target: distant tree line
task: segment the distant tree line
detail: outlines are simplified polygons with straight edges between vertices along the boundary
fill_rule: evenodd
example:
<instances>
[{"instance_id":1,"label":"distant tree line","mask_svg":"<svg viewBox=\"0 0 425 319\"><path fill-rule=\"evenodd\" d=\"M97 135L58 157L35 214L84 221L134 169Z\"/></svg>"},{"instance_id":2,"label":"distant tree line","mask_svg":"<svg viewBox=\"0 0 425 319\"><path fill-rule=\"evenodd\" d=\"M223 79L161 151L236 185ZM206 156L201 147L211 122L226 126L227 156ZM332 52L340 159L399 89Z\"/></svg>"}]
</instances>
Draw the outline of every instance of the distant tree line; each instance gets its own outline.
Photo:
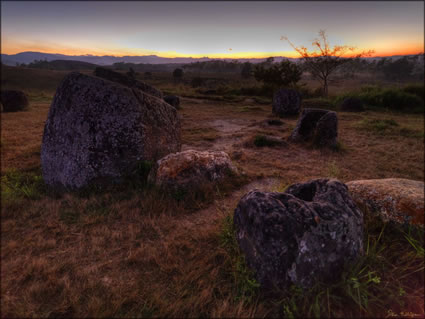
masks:
<instances>
[{"instance_id":1,"label":"distant tree line","mask_svg":"<svg viewBox=\"0 0 425 319\"><path fill-rule=\"evenodd\" d=\"M215 60L210 61L194 62L187 64L183 65L183 69L194 72L199 71L197 72L214 73L240 73L243 67L243 63L236 60L231 61Z\"/></svg>"},{"instance_id":2,"label":"distant tree line","mask_svg":"<svg viewBox=\"0 0 425 319\"><path fill-rule=\"evenodd\" d=\"M135 63L117 62L112 65L112 67L116 70L122 71L126 71L130 70L130 68L134 70L136 72L151 72L149 73L156 72L173 72L174 69L182 66L184 64L173 63L167 64L149 64L141 63L137 64Z\"/></svg>"},{"instance_id":3,"label":"distant tree line","mask_svg":"<svg viewBox=\"0 0 425 319\"><path fill-rule=\"evenodd\" d=\"M398 58L389 58L385 57L380 59L355 59L349 63L341 67L338 73L344 76L354 78L359 73L370 73L389 80L423 80L424 76L424 56L423 53L420 54Z\"/></svg>"},{"instance_id":4,"label":"distant tree line","mask_svg":"<svg viewBox=\"0 0 425 319\"><path fill-rule=\"evenodd\" d=\"M33 62L26 64L23 63L21 64L18 63L17 66L22 67L41 69L58 70L73 70L90 69L94 69L97 65L90 63L81 61L67 60L55 60L51 61L43 60L34 60Z\"/></svg>"},{"instance_id":5,"label":"distant tree line","mask_svg":"<svg viewBox=\"0 0 425 319\"><path fill-rule=\"evenodd\" d=\"M241 78L247 79L253 77L258 81L275 86L293 86L299 79L302 74L320 78L321 73L320 67L324 67L322 71L329 72L325 67L336 67L330 71L332 75L326 78L326 82L338 81L349 78L354 78L361 73L369 73L383 80L395 81L424 80L424 53L398 58L382 58L378 59L357 57L358 58L348 58L340 57L337 64L325 66L318 56L307 59L300 59L296 63L285 60L276 63L272 57L260 63L218 60L194 62L187 64L176 63L162 64L139 64L122 62L114 63L111 67L116 70L130 72L131 77L138 73L143 73L147 79L154 72L169 72L175 80L182 79L183 73L197 73L198 78L201 74L216 73L225 73L239 74ZM94 69L97 65L81 61L61 60L48 61L44 60L36 60L27 64L19 63L15 66L40 69L63 70ZM175 70L181 70L174 74Z\"/></svg>"}]
</instances>

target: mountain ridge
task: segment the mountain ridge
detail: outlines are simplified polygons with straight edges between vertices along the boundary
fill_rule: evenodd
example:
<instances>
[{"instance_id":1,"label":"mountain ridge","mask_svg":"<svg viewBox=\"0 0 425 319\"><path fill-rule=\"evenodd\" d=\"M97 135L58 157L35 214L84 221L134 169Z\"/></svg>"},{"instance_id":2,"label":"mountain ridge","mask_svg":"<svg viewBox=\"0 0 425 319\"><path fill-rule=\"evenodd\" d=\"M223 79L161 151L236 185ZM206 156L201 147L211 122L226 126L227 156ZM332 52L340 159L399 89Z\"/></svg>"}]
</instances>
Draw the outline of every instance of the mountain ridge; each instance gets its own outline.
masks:
<instances>
[{"instance_id":1,"label":"mountain ridge","mask_svg":"<svg viewBox=\"0 0 425 319\"><path fill-rule=\"evenodd\" d=\"M204 57L200 58L186 57L166 58L155 55L135 56L120 56L120 57L109 55L98 56L94 55L67 55L56 53L45 53L34 51L26 51L15 54L1 54L1 62L4 64L14 66L14 65L23 63L27 64L35 61L36 60L45 60L49 61L58 60L69 60L85 62L100 65L111 65L118 62L131 63L158 64L167 64L174 63L178 64L196 62L219 60L226 61L233 61L257 63L263 62L267 58L243 58L239 59L229 58L214 58ZM281 56L275 56L274 61L279 62L283 59L288 59L292 61L296 61L300 58L289 58ZM385 58L398 58L403 57L403 55L386 56ZM369 57L365 59L380 59L385 57Z\"/></svg>"}]
</instances>

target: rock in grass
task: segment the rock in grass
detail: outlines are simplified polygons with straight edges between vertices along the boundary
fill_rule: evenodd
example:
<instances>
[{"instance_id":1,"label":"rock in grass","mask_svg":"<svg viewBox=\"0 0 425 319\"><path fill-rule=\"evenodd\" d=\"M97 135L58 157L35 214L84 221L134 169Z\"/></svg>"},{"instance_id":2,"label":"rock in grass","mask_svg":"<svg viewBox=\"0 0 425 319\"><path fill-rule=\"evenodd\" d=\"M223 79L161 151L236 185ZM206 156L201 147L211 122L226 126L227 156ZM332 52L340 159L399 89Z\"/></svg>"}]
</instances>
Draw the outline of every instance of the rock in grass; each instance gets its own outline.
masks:
<instances>
[{"instance_id":1,"label":"rock in grass","mask_svg":"<svg viewBox=\"0 0 425 319\"><path fill-rule=\"evenodd\" d=\"M272 110L273 114L275 114L280 117L291 115L295 115L299 114L301 105L301 96L296 90L290 89L280 89L275 93L273 97Z\"/></svg>"},{"instance_id":2,"label":"rock in grass","mask_svg":"<svg viewBox=\"0 0 425 319\"><path fill-rule=\"evenodd\" d=\"M355 97L348 97L343 100L339 106L339 108L341 111L352 112L360 112L364 111L364 107L363 102L359 99Z\"/></svg>"},{"instance_id":3,"label":"rock in grass","mask_svg":"<svg viewBox=\"0 0 425 319\"><path fill-rule=\"evenodd\" d=\"M135 88L145 93L152 95L161 99L164 97L161 91L151 86L144 82L137 80L132 77L122 73L116 72L112 70L105 68L101 67L97 67L94 71L94 75L101 78L114 82L121 84L130 88Z\"/></svg>"},{"instance_id":4,"label":"rock in grass","mask_svg":"<svg viewBox=\"0 0 425 319\"><path fill-rule=\"evenodd\" d=\"M170 153L180 151L181 147L180 130L180 122L176 110L162 100L135 88L131 88L99 78L73 72L66 76L58 88L51 105L44 130L41 152L41 160L43 177L47 185L60 186L72 189L80 188L97 181L119 181L122 177L135 169L141 161L154 161Z\"/></svg>"},{"instance_id":5,"label":"rock in grass","mask_svg":"<svg viewBox=\"0 0 425 319\"><path fill-rule=\"evenodd\" d=\"M236 231L236 238L249 266L255 270L256 278L265 290L279 290L284 289L293 283L302 287L310 287L319 279L326 281L337 279L340 275L346 262L351 262L363 253L363 215L350 196L346 185L336 180L318 179L305 183L292 185L283 193L252 190L241 199L234 213L234 223Z\"/></svg>"},{"instance_id":6,"label":"rock in grass","mask_svg":"<svg viewBox=\"0 0 425 319\"><path fill-rule=\"evenodd\" d=\"M337 115L335 112L330 111L321 117L317 123L314 131L313 140L313 144L314 144L320 147L327 147L336 148L337 144L338 120Z\"/></svg>"},{"instance_id":7,"label":"rock in grass","mask_svg":"<svg viewBox=\"0 0 425 319\"><path fill-rule=\"evenodd\" d=\"M394 221L398 223L409 223L424 226L424 182L398 178L389 178L387 179L377 179L352 181L347 183L351 195L356 202L361 206L365 207L369 212L378 214L385 221Z\"/></svg>"},{"instance_id":8,"label":"rock in grass","mask_svg":"<svg viewBox=\"0 0 425 319\"><path fill-rule=\"evenodd\" d=\"M25 93L21 91L15 90L3 90L5 91L1 91L1 96L2 112L13 112L22 111L28 108L29 104L28 99Z\"/></svg>"},{"instance_id":9,"label":"rock in grass","mask_svg":"<svg viewBox=\"0 0 425 319\"><path fill-rule=\"evenodd\" d=\"M305 108L301 114L298 120L295 128L291 134L290 139L295 142L306 141L312 141L316 146L327 147L334 147L337 145L338 125L338 120L335 112L327 110L310 108Z\"/></svg>"},{"instance_id":10,"label":"rock in grass","mask_svg":"<svg viewBox=\"0 0 425 319\"><path fill-rule=\"evenodd\" d=\"M171 105L177 109L180 109L180 98L177 96L171 95L169 95L164 97L164 101Z\"/></svg>"},{"instance_id":11,"label":"rock in grass","mask_svg":"<svg viewBox=\"0 0 425 319\"><path fill-rule=\"evenodd\" d=\"M216 182L221 181L230 175L237 174L237 170L227 153L220 151L202 151L189 150L178 153L170 154L161 159L157 163L157 169L152 171L149 179L157 185L173 189L188 188L194 187L207 182Z\"/></svg>"}]
</instances>

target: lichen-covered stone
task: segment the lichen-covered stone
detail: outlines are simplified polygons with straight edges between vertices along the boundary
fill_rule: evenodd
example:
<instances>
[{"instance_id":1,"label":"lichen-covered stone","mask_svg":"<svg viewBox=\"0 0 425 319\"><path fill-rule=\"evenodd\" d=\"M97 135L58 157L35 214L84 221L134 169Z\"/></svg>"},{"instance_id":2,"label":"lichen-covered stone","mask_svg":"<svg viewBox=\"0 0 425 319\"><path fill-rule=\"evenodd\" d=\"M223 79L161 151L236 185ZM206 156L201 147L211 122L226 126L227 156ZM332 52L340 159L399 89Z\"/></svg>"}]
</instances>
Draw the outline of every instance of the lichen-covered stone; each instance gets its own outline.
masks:
<instances>
[{"instance_id":1,"label":"lichen-covered stone","mask_svg":"<svg viewBox=\"0 0 425 319\"><path fill-rule=\"evenodd\" d=\"M335 112L327 110L310 108L304 108L289 139L294 142L311 141L317 146L331 147L335 147L337 143L338 120Z\"/></svg>"},{"instance_id":2,"label":"lichen-covered stone","mask_svg":"<svg viewBox=\"0 0 425 319\"><path fill-rule=\"evenodd\" d=\"M329 281L338 278L342 271L345 263L355 260L363 251L363 215L349 195L347 187L342 183L336 180L318 179L306 183L293 185L282 193L253 190L246 194L240 201L234 213L234 222L237 240L249 266L255 270L257 280L265 290L284 289L293 283L302 287L310 287L318 279Z\"/></svg>"},{"instance_id":3,"label":"lichen-covered stone","mask_svg":"<svg viewBox=\"0 0 425 319\"><path fill-rule=\"evenodd\" d=\"M364 111L364 107L363 102L359 99L355 97L348 97L343 100L339 106L339 108L341 111L352 112L360 112Z\"/></svg>"},{"instance_id":4,"label":"lichen-covered stone","mask_svg":"<svg viewBox=\"0 0 425 319\"><path fill-rule=\"evenodd\" d=\"M73 72L66 76L58 88L51 105L44 130L41 152L41 160L43 177L47 185L60 186L73 189L83 187L92 182L100 180L120 180L122 176L133 170L140 161L154 161L170 153L180 151L181 147L180 128L180 122L176 110L162 100L134 88L130 88L99 78Z\"/></svg>"},{"instance_id":5,"label":"lichen-covered stone","mask_svg":"<svg viewBox=\"0 0 425 319\"><path fill-rule=\"evenodd\" d=\"M296 90L290 89L280 89L274 94L273 99L272 108L272 112L278 116L281 117L288 115L295 115L299 114L301 105L301 96Z\"/></svg>"},{"instance_id":6,"label":"lichen-covered stone","mask_svg":"<svg viewBox=\"0 0 425 319\"><path fill-rule=\"evenodd\" d=\"M149 178L157 185L173 188L175 189L192 187L207 182L216 182L222 180L232 174L237 173L237 169L233 164L228 154L221 151L202 151L188 150L178 153L170 154L161 159L157 163L157 169L153 171Z\"/></svg>"},{"instance_id":7,"label":"lichen-covered stone","mask_svg":"<svg viewBox=\"0 0 425 319\"><path fill-rule=\"evenodd\" d=\"M347 183L350 193L353 198L359 205L364 207L372 213L377 213L385 221L394 221L400 223L409 223L424 226L424 182L398 178L389 178L387 179L376 179L352 181Z\"/></svg>"},{"instance_id":8,"label":"lichen-covered stone","mask_svg":"<svg viewBox=\"0 0 425 319\"><path fill-rule=\"evenodd\" d=\"M0 100L3 107L2 108L2 112L13 112L22 111L28 108L29 104L28 99L25 93L21 91L13 90L3 90L5 91L1 91L1 98Z\"/></svg>"},{"instance_id":9,"label":"lichen-covered stone","mask_svg":"<svg viewBox=\"0 0 425 319\"><path fill-rule=\"evenodd\" d=\"M152 95L161 99L164 97L161 91L151 86L144 82L137 80L132 77L122 73L116 72L112 70L105 68L101 67L97 67L94 71L94 75L101 78L114 82L121 84L130 88L135 88L140 90L145 93Z\"/></svg>"},{"instance_id":10,"label":"lichen-covered stone","mask_svg":"<svg viewBox=\"0 0 425 319\"><path fill-rule=\"evenodd\" d=\"M164 101L171 105L177 109L180 109L180 98L177 96L171 95L169 95L164 97Z\"/></svg>"}]
</instances>

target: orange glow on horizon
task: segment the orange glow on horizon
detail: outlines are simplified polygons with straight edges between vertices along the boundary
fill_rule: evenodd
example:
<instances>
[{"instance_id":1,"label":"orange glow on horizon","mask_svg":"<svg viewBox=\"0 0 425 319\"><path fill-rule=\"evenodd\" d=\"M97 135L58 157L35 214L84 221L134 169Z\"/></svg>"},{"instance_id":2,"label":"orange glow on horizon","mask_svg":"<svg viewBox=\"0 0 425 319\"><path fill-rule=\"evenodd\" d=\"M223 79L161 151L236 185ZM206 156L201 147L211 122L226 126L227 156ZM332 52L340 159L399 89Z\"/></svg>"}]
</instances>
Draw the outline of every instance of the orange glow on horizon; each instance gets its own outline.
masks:
<instances>
[{"instance_id":1,"label":"orange glow on horizon","mask_svg":"<svg viewBox=\"0 0 425 319\"><path fill-rule=\"evenodd\" d=\"M296 58L300 55L295 51L263 52L234 52L207 54L185 54L172 51L161 52L157 51L151 51L134 49L130 50L126 49L113 49L101 50L85 49L81 47L63 47L59 45L55 46L43 45L6 45L6 43L2 43L2 48L8 47L0 53L11 55L28 51L44 53L69 55L70 56L86 55L123 57L126 56L139 56L154 55L165 58L200 58L207 57L211 59L261 59L271 57L281 57ZM369 57L387 57L395 55L411 55L425 52L422 44L409 47L404 46L394 49L381 48L374 51ZM344 56L349 57L363 50L356 49L352 55L348 53ZM365 52L370 49L364 49Z\"/></svg>"}]
</instances>

